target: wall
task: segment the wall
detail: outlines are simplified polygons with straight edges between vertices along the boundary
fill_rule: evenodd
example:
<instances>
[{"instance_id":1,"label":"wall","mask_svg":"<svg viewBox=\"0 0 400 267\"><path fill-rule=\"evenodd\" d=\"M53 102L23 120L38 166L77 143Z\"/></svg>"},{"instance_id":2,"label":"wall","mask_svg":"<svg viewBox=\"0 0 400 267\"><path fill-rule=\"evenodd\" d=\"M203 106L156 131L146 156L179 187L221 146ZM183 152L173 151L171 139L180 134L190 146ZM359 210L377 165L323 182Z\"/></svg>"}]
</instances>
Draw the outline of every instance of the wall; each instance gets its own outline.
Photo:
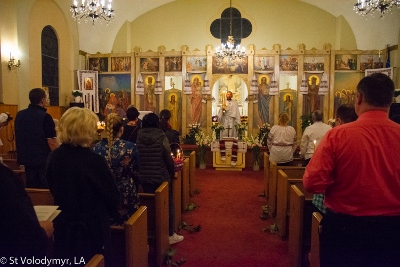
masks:
<instances>
[{"instance_id":1,"label":"wall","mask_svg":"<svg viewBox=\"0 0 400 267\"><path fill-rule=\"evenodd\" d=\"M344 47L339 48L354 49L356 45L354 35L346 22L340 19L342 26L338 28L336 18L327 12L316 7L299 1L289 1L291 5L282 5L282 1L278 0L265 1L261 0L243 1L238 4L233 3L233 7L237 8L245 19L250 20L253 26L253 31L250 36L242 40L242 45L254 44L257 50L264 48L271 49L275 43L281 44L283 49L290 47L294 50L300 42L305 44L308 49L314 48L321 49L324 43L336 44L337 30L343 31L343 35L347 37L346 42L342 41L338 44ZM178 0L152 10L134 20L131 24L131 32L132 36L131 47L139 46L144 51L157 51L158 46L163 45L169 50L180 50L181 45L188 45L191 51L196 49L205 50L206 44L217 45L221 42L211 35L209 29L211 22L219 17L224 9L229 8L229 2L222 0L194 0L190 1ZM124 38L127 26L123 26L117 35L113 47L113 52L122 52L121 48L126 41Z\"/></svg>"}]
</instances>

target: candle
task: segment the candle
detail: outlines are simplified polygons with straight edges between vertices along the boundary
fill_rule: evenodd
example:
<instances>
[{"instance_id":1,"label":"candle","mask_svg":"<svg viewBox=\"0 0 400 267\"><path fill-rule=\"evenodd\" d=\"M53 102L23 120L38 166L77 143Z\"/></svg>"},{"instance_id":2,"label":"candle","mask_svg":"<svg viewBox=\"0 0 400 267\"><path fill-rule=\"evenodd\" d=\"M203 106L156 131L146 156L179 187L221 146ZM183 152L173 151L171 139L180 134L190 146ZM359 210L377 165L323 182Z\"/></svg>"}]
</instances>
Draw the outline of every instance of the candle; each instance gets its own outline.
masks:
<instances>
[{"instance_id":1,"label":"candle","mask_svg":"<svg viewBox=\"0 0 400 267\"><path fill-rule=\"evenodd\" d=\"M313 141L314 145L314 152L316 148L316 140Z\"/></svg>"}]
</instances>

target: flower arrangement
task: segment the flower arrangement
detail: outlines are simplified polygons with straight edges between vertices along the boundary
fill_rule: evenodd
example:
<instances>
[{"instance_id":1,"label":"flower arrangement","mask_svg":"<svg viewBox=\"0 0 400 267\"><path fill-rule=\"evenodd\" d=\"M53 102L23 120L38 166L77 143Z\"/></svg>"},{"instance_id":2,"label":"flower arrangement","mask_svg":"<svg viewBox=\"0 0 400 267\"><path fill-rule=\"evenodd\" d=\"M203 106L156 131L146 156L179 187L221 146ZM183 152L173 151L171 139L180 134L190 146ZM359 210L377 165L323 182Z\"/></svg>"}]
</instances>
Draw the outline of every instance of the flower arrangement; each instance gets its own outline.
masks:
<instances>
[{"instance_id":1,"label":"flower arrangement","mask_svg":"<svg viewBox=\"0 0 400 267\"><path fill-rule=\"evenodd\" d=\"M265 136L266 135L258 135L255 137L254 138L252 134L249 138L245 138L245 140L248 146L251 147L252 151L253 151L254 165L258 165L259 163L259 154L261 149L260 149L263 145L262 143Z\"/></svg>"},{"instance_id":2,"label":"flower arrangement","mask_svg":"<svg viewBox=\"0 0 400 267\"><path fill-rule=\"evenodd\" d=\"M247 123L242 123L240 124L235 124L235 126L234 126L238 134L238 139L241 140L243 139L243 135L247 129Z\"/></svg>"},{"instance_id":3,"label":"flower arrangement","mask_svg":"<svg viewBox=\"0 0 400 267\"><path fill-rule=\"evenodd\" d=\"M220 139L220 135L221 131L225 130L225 127L224 126L217 123L213 123L213 125L211 127L212 131L215 132L215 137L216 139Z\"/></svg>"},{"instance_id":4,"label":"flower arrangement","mask_svg":"<svg viewBox=\"0 0 400 267\"><path fill-rule=\"evenodd\" d=\"M196 144L196 140L195 138L196 134L200 132L201 130L199 122L194 124L189 124L189 126L188 128L190 129L188 134L182 138L184 144Z\"/></svg>"},{"instance_id":5,"label":"flower arrangement","mask_svg":"<svg viewBox=\"0 0 400 267\"><path fill-rule=\"evenodd\" d=\"M260 140L263 147L267 145L267 141L268 135L271 129L271 125L269 123L265 123L260 126L258 126L259 130L259 132L257 136L258 140Z\"/></svg>"},{"instance_id":6,"label":"flower arrangement","mask_svg":"<svg viewBox=\"0 0 400 267\"><path fill-rule=\"evenodd\" d=\"M200 131L195 134L195 138L198 149L199 162L204 164L206 160L205 158L206 154L206 148L210 146L212 141L212 139L210 136L206 135L201 131Z\"/></svg>"}]
</instances>

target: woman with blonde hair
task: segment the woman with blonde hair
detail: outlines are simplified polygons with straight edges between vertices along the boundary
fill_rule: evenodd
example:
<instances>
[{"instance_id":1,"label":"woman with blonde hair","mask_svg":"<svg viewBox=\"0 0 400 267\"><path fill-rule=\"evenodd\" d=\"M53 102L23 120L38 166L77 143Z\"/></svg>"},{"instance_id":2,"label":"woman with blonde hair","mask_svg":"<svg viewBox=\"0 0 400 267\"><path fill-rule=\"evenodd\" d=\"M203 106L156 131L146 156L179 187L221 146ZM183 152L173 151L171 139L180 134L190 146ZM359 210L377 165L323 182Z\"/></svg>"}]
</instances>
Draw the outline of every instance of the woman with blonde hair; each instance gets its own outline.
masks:
<instances>
[{"instance_id":1,"label":"woman with blonde hair","mask_svg":"<svg viewBox=\"0 0 400 267\"><path fill-rule=\"evenodd\" d=\"M97 127L98 117L94 112L84 108L72 107L65 112L60 120L59 129L60 147L50 153L47 162L45 178L48 182L49 188L54 198L54 203L62 211L54 221L54 249L56 258L71 258L75 256L83 257L87 263L95 254L104 254L110 232L109 218L116 212L119 200L119 193L105 159L94 153L91 148L92 143L97 139Z\"/></svg>"},{"instance_id":2,"label":"woman with blonde hair","mask_svg":"<svg viewBox=\"0 0 400 267\"><path fill-rule=\"evenodd\" d=\"M291 126L288 126L289 118L287 113L284 112L279 114L279 120L278 125L274 125L271 129L268 135L267 143L270 154L270 160L275 161L279 166L290 165L290 162L293 161L293 154L295 151L297 144L297 138L295 129Z\"/></svg>"},{"instance_id":3,"label":"woman with blonde hair","mask_svg":"<svg viewBox=\"0 0 400 267\"><path fill-rule=\"evenodd\" d=\"M93 148L94 152L105 158L112 173L115 182L120 192L120 202L117 215L116 213L111 219L111 225L123 225L134 213L138 209L140 205L138 194L138 187L139 183L138 179L139 161L139 156L137 148L134 143L120 139L124 129L122 117L115 113L107 114L106 121L106 128L107 138L105 138L98 143Z\"/></svg>"}]
</instances>

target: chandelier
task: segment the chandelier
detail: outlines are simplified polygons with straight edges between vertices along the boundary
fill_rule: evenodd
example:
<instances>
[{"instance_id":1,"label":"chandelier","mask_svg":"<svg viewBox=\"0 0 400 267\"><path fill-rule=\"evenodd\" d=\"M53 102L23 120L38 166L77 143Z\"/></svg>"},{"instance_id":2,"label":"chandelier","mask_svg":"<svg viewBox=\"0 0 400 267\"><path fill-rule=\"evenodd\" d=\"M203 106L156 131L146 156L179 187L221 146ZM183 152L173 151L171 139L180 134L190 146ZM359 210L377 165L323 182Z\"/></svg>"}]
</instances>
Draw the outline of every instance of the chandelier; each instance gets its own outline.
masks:
<instances>
[{"instance_id":1,"label":"chandelier","mask_svg":"<svg viewBox=\"0 0 400 267\"><path fill-rule=\"evenodd\" d=\"M226 58L233 60L237 58L241 59L242 58L246 55L244 47L240 47L240 44L236 45L236 48L234 44L235 42L232 33L232 9L231 0L230 1L230 33L227 40L226 44L222 43L221 45L216 47L215 55L216 57L221 59Z\"/></svg>"},{"instance_id":2,"label":"chandelier","mask_svg":"<svg viewBox=\"0 0 400 267\"><path fill-rule=\"evenodd\" d=\"M373 14L376 9L380 12L380 18L383 19L385 13L392 13L392 7L394 8L395 7L400 8L400 0L358 0L358 1L354 6L353 10L355 10L357 14L364 16L368 14L374 15Z\"/></svg>"},{"instance_id":3,"label":"chandelier","mask_svg":"<svg viewBox=\"0 0 400 267\"><path fill-rule=\"evenodd\" d=\"M77 0L73 0L73 5L69 8L72 13L72 17L79 21L83 18L86 23L88 20L91 20L94 27L95 21L101 20L99 21L105 20L107 24L114 19L114 11L111 6L112 0L108 0L108 6L105 5L105 0L82 0L82 4L78 6Z\"/></svg>"}]
</instances>

